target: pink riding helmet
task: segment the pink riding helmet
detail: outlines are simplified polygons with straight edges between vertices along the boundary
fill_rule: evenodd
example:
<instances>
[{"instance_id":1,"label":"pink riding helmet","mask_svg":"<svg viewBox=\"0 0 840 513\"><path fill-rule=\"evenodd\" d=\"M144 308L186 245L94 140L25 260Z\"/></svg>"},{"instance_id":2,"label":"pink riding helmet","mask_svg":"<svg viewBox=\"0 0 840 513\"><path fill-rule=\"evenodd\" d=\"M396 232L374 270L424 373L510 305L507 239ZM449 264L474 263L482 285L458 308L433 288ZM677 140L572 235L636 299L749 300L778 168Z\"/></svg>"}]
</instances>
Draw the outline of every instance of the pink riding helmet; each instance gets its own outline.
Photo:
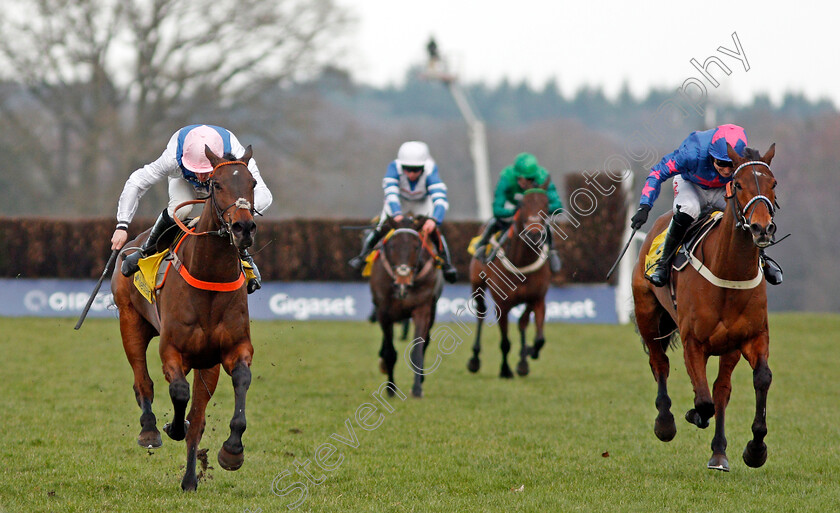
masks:
<instances>
[{"instance_id":1,"label":"pink riding helmet","mask_svg":"<svg viewBox=\"0 0 840 513\"><path fill-rule=\"evenodd\" d=\"M206 125L201 125L191 130L184 139L182 161L183 166L190 171L197 174L202 173L209 173L213 171L213 167L205 155L205 145L209 147L214 154L221 157L224 152L224 144L221 135L214 129Z\"/></svg>"}]
</instances>

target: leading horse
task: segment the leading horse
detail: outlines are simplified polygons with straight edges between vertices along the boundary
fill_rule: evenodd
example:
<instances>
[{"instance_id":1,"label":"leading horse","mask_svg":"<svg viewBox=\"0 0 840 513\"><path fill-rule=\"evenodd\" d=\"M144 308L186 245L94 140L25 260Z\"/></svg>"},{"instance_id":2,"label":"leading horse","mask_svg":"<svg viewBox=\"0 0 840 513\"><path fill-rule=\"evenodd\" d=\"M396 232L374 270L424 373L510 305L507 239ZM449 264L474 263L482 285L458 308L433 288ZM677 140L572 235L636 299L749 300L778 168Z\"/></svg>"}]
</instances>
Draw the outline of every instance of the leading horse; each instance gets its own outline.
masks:
<instances>
[{"instance_id":1,"label":"leading horse","mask_svg":"<svg viewBox=\"0 0 840 513\"><path fill-rule=\"evenodd\" d=\"M766 399L772 376L768 365L769 343L766 284L761 273L760 249L771 244L776 228L774 222L776 180L769 167L776 150L773 144L763 157L755 149L747 148L743 159L729 146L728 153L735 168L726 195L727 206L719 225L703 239L684 271L671 273L676 305L667 286L656 288L645 279L645 259L654 237L668 226L670 214L665 214L657 220L644 242L632 279L636 322L647 351L652 372L658 386L656 405L658 412L654 426L655 435L662 441L670 441L677 433L667 389L669 360L666 354L672 334L677 330L682 341L685 365L695 393L694 407L687 412L685 420L701 428L707 428L710 417L715 416L715 432L711 446L713 454L707 468L728 471L724 418L731 391L731 374L742 355L752 367L756 404L752 428L753 438L743 451L743 459L748 466L758 468L766 462ZM709 356L719 356L719 371L711 395L706 376L706 367Z\"/></svg>"},{"instance_id":2,"label":"leading horse","mask_svg":"<svg viewBox=\"0 0 840 513\"><path fill-rule=\"evenodd\" d=\"M422 215L416 218L405 217L398 222L391 218L386 219L385 231L392 230L380 244L379 252L371 270L370 285L377 318L383 333L380 355L380 370L387 375L390 382L395 383L393 374L397 356L393 341L393 326L395 322L412 319L415 329L410 355L410 363L415 376L412 391L414 397L422 398L423 366L424 355L429 343L429 337L435 318L437 302L442 292L442 275L436 264L437 253L436 246L427 236L417 231L428 219ZM393 395L393 391L388 387L388 394Z\"/></svg>"},{"instance_id":3,"label":"leading horse","mask_svg":"<svg viewBox=\"0 0 840 513\"><path fill-rule=\"evenodd\" d=\"M537 186L533 181L520 178L520 185L524 190L508 239L496 253L496 259L485 263L477 251L470 264L470 277L477 318L477 330L472 357L468 363L468 371L475 373L480 369L481 330L484 318L488 313L484 294L489 288L495 305L502 337L501 342L502 361L500 373L501 378L514 378L507 360L511 345L508 335L508 314L513 307L524 303L525 307L518 321L521 344L517 373L521 376L529 375L528 354L536 360L545 342L544 333L544 323L546 310L545 297L549 286L551 273L547 261L548 252L547 239L548 200L547 191L550 181ZM526 331L533 311L536 329L534 347L529 347L526 342Z\"/></svg>"},{"instance_id":4,"label":"leading horse","mask_svg":"<svg viewBox=\"0 0 840 513\"><path fill-rule=\"evenodd\" d=\"M147 301L128 278L115 270L111 282L115 302L119 310L120 329L125 353L134 373L134 389L137 402L141 409L139 444L144 447L158 447L162 444L152 407L154 392L146 361L146 351L152 337L160 334L159 351L174 410L173 421L163 429L174 440L187 440L187 463L181 486L185 490L196 490L196 452L205 427L205 409L216 388L221 367L232 377L235 399L234 415L230 423L230 435L218 452L219 463L227 470L238 470L245 459L241 437L246 428L245 399L251 380L250 368L253 352L250 336L247 292L238 250L252 246L256 227L252 205L256 182L246 166L253 153L249 145L241 160L229 155L218 157L207 147L205 153L213 167L203 211L194 229L185 229L184 239L175 250L178 272L169 272L154 304ZM190 370L194 370L191 410L185 420L185 411L190 398L190 388L186 378ZM146 236L145 232L129 244L136 247Z\"/></svg>"}]
</instances>

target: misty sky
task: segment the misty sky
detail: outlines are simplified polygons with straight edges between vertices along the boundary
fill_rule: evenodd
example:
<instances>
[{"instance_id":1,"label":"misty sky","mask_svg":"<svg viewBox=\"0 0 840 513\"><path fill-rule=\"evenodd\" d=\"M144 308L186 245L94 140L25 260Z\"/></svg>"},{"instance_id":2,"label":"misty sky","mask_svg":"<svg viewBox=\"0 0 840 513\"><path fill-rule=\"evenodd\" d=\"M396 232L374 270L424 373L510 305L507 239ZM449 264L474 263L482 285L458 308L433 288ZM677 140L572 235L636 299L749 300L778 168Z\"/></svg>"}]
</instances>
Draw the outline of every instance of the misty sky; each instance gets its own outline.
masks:
<instances>
[{"instance_id":1,"label":"misty sky","mask_svg":"<svg viewBox=\"0 0 840 513\"><path fill-rule=\"evenodd\" d=\"M358 21L342 63L358 81L380 86L400 83L409 67L425 62L425 45L431 34L463 82L483 81L494 85L505 76L516 83L524 79L537 88L553 77L567 97L584 84L599 86L612 98L626 81L637 97L653 86L675 89L692 77L702 79L701 73L690 64L692 58L702 63L715 54L732 72L728 76L714 65L709 69L720 85L715 88L705 81L709 91L742 102L763 91L777 102L787 90L802 92L811 100L827 97L840 107L840 72L837 67L838 5L833 3L765 1L646 2L632 1L561 2L548 0L489 1L427 0L422 2L397 0L337 0L356 14ZM747 72L742 62L718 52L718 46L736 50L731 33L736 32L750 68Z\"/></svg>"}]
</instances>

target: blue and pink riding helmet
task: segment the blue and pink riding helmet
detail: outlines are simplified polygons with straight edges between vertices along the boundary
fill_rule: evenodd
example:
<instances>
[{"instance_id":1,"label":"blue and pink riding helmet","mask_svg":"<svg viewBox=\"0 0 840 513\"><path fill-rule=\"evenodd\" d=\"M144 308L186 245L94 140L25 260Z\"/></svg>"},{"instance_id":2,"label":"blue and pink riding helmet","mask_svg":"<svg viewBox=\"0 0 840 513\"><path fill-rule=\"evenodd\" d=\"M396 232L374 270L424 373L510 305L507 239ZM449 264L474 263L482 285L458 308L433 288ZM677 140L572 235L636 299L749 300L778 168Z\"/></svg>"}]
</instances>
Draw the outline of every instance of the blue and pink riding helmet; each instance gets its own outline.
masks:
<instances>
[{"instance_id":1,"label":"blue and pink riding helmet","mask_svg":"<svg viewBox=\"0 0 840 513\"><path fill-rule=\"evenodd\" d=\"M747 137L743 128L737 125L731 124L725 124L718 127L713 135L711 144L709 148L709 153L713 158L724 161L731 161L727 151L727 142L735 150L738 155L743 156L747 143Z\"/></svg>"}]
</instances>

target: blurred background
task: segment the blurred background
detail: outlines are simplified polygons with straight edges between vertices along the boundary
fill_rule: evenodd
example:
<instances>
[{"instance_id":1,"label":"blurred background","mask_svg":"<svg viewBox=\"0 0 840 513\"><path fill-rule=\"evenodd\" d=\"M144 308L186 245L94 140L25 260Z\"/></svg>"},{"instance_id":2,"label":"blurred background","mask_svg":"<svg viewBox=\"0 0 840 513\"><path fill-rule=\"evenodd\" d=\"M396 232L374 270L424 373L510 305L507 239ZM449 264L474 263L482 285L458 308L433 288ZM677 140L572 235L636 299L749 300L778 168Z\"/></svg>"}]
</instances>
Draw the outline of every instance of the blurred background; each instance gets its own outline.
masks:
<instances>
[{"instance_id":1,"label":"blurred background","mask_svg":"<svg viewBox=\"0 0 840 513\"><path fill-rule=\"evenodd\" d=\"M650 167L692 132L731 122L745 127L752 146L764 153L772 142L777 144L773 170L779 181L779 232L794 235L769 251L787 271L785 283L768 291L773 310L840 311L840 274L837 270L840 176L833 152L840 143L840 119L833 21L838 7L812 7L773 1L706 4L596 2L571 4L534 0L515 2L400 2L380 0L76 0L6 0L0 45L0 217L113 218L119 194L130 172L159 157L174 130L191 123L217 124L232 130L244 145L249 144L275 199L267 218L371 218L382 206L381 178L403 140L426 140L448 186L451 220L477 220L474 166L467 127L450 89L456 84L485 125L491 184L520 151L533 152L560 184L565 173L604 169L610 157L620 155L636 174L636 196ZM165 203L166 187L162 183L143 198L137 218L153 218ZM665 186L654 213L668 210L672 197Z\"/></svg>"}]
</instances>

